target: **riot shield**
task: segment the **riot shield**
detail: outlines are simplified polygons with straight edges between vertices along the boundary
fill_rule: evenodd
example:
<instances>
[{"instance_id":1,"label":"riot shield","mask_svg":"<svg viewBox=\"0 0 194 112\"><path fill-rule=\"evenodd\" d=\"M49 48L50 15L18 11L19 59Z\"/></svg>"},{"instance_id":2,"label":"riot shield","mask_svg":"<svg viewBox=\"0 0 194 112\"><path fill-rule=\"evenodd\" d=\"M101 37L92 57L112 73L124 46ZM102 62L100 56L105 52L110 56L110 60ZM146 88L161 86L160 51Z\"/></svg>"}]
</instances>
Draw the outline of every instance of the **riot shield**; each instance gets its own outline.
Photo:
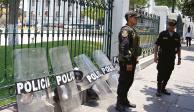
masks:
<instances>
[{"instance_id":1,"label":"riot shield","mask_svg":"<svg viewBox=\"0 0 194 112\"><path fill-rule=\"evenodd\" d=\"M118 85L118 79L119 75L118 72L109 60L107 56L100 50L97 50L93 52L93 58L95 62L101 70L102 71L104 75L108 76L108 77L107 81L111 88L111 89L116 90L116 89Z\"/></svg>"},{"instance_id":2,"label":"riot shield","mask_svg":"<svg viewBox=\"0 0 194 112\"><path fill-rule=\"evenodd\" d=\"M79 94L75 80L75 78L71 61L69 53L68 48L63 46L64 47L61 47L51 48L49 51L52 67L54 72L57 83L58 96L59 96L61 108L62 112L70 112L74 110L74 111L80 109L77 107L80 107L81 103L79 96Z\"/></svg>"},{"instance_id":3,"label":"riot shield","mask_svg":"<svg viewBox=\"0 0 194 112\"><path fill-rule=\"evenodd\" d=\"M49 76L47 60L46 55L46 50L42 48L26 48L24 49L18 49L14 50L14 77L16 84L16 90L17 96L16 94L17 100L18 112L53 112L54 110L52 96L51 98L50 85L49 78L46 77Z\"/></svg>"},{"instance_id":4,"label":"riot shield","mask_svg":"<svg viewBox=\"0 0 194 112\"><path fill-rule=\"evenodd\" d=\"M85 85L90 85L86 87L83 89L87 89L91 87L91 85L94 90L95 90L98 95L100 99L102 99L107 95L113 92L111 91L109 85L105 82L107 81L102 80L104 76L103 75L96 67L89 58L84 54L82 54L74 58L74 61L78 67L83 73L83 82L80 83L84 83L80 86Z\"/></svg>"}]
</instances>

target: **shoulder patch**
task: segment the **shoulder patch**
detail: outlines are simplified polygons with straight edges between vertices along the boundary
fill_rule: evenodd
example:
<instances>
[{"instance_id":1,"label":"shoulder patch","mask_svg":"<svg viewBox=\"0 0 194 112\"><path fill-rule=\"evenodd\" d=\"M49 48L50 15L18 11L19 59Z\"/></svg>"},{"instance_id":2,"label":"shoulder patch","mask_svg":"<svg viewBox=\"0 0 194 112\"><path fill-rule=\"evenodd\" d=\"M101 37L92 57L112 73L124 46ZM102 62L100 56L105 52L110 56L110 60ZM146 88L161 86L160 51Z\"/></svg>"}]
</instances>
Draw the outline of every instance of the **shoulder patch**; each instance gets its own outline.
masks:
<instances>
[{"instance_id":1,"label":"shoulder patch","mask_svg":"<svg viewBox=\"0 0 194 112\"><path fill-rule=\"evenodd\" d=\"M127 30L123 30L121 34L122 34L123 37L128 37L128 31Z\"/></svg>"}]
</instances>

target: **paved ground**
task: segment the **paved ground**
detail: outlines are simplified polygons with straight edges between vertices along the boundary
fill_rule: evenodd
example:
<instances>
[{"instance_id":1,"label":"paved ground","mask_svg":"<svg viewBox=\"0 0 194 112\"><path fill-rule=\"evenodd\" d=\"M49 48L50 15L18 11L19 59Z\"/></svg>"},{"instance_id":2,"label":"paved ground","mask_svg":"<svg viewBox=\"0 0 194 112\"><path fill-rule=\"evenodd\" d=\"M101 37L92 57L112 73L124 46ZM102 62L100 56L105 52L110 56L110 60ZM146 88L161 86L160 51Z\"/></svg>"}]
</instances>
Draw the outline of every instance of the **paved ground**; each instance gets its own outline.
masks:
<instances>
[{"instance_id":1,"label":"paved ground","mask_svg":"<svg viewBox=\"0 0 194 112\"><path fill-rule=\"evenodd\" d=\"M156 89L156 79L157 75L156 64L154 63L137 73L136 76L134 83L131 89L130 90L129 97L130 101L138 105L136 109L132 109L131 112L194 112L194 59L194 46L188 48L183 45L182 56L182 64L178 66L179 65L176 65L171 77L171 78L167 86L167 89L173 94L170 96L162 96L161 98L157 98L155 95ZM106 100L101 101L99 107L93 108L89 111L92 112L115 112L113 105L115 104L116 100L116 93L115 96L111 96L111 98L107 98Z\"/></svg>"},{"instance_id":2,"label":"paved ground","mask_svg":"<svg viewBox=\"0 0 194 112\"><path fill-rule=\"evenodd\" d=\"M154 63L142 70L137 73L136 76L134 83L131 89L130 88L129 97L130 101L136 104L138 108L130 110L130 112L194 112L194 59L194 44L191 48L186 48L183 44L182 57L182 64L179 66L176 65L171 77L171 78L167 86L167 89L173 94L170 96L162 96L161 98L157 98L155 95L156 89L156 79L157 75L156 64ZM109 95L105 98L103 100L99 101L99 105L96 107L81 106L81 110L75 111L78 112L116 112L114 108L114 107L116 100L116 93L111 94L113 95ZM3 112L13 112L9 110L3 110L5 111L0 111Z\"/></svg>"}]
</instances>

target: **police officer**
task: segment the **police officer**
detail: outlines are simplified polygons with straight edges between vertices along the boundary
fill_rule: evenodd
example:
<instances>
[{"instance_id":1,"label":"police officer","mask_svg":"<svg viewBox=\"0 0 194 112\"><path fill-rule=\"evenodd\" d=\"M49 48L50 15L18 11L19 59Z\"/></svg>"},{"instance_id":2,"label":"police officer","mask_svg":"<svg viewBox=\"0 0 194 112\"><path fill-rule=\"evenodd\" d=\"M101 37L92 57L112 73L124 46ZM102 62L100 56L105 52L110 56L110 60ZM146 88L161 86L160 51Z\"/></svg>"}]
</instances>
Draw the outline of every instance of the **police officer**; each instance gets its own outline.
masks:
<instances>
[{"instance_id":1,"label":"police officer","mask_svg":"<svg viewBox=\"0 0 194 112\"><path fill-rule=\"evenodd\" d=\"M130 11L125 14L125 18L127 22L127 24L121 28L120 32L119 33L119 58L120 74L118 87L117 91L118 97L117 95L117 100L116 109L121 112L124 112L127 108L131 107L135 109L136 105L129 102L127 98L128 91L132 84L134 79L134 74L136 66L138 56L141 55L141 49L139 46L139 38L134 28L134 27L137 23L137 17L139 16L136 12L132 11Z\"/></svg>"},{"instance_id":2,"label":"police officer","mask_svg":"<svg viewBox=\"0 0 194 112\"><path fill-rule=\"evenodd\" d=\"M178 56L178 63L176 64L180 65L181 63L181 48L180 37L178 33L176 32L175 31L176 24L176 20L170 19L168 21L168 27L166 31L162 31L159 35L159 36L155 44L156 44L154 52L154 60L157 64L158 75L157 78L157 89L156 96L160 97L162 93L166 95L170 95L170 93L166 90L166 86L168 81L170 78L172 72L174 68L176 53Z\"/></svg>"}]
</instances>

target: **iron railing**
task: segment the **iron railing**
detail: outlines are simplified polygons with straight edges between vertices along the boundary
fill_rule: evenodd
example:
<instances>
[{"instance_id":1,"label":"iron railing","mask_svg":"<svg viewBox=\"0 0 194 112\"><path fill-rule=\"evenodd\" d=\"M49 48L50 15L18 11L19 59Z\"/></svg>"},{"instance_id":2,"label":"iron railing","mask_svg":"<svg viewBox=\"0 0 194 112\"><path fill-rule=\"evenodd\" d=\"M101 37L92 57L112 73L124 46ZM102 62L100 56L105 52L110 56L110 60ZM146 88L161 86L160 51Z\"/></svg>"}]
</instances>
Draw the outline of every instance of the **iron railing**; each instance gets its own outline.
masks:
<instances>
[{"instance_id":1,"label":"iron railing","mask_svg":"<svg viewBox=\"0 0 194 112\"><path fill-rule=\"evenodd\" d=\"M112 30L112 10L113 0L8 0L4 2L0 2L0 106L15 101L15 94L13 72L14 74L13 65L13 50L19 48L35 48L42 47L46 48L48 57L48 50L53 47L60 46L68 46L70 53L71 57L84 53L90 56L94 50L99 49L106 51L108 57L110 54L110 45ZM52 70L49 64L50 69Z\"/></svg>"},{"instance_id":2,"label":"iron railing","mask_svg":"<svg viewBox=\"0 0 194 112\"><path fill-rule=\"evenodd\" d=\"M143 49L141 58L142 57L145 57L150 55L153 54L153 53L155 42L158 36L159 32L159 26L160 20L159 16L153 15L154 14L149 14L146 12L139 10L135 10L142 15L140 16L142 17L138 18L138 23L136 27L137 31L140 36L140 45Z\"/></svg>"},{"instance_id":3,"label":"iron railing","mask_svg":"<svg viewBox=\"0 0 194 112\"><path fill-rule=\"evenodd\" d=\"M14 73L13 66L13 50L19 48L35 48L42 47L46 48L48 57L49 48L59 46L68 46L70 52L71 58L72 58L80 54L84 53L90 56L93 51L97 49L100 49L106 52L108 57L110 57L111 48L112 24L112 16L113 0L7 0L12 2L11 3L1 2L0 5L0 106L10 103L15 101L15 93L13 73ZM137 30L141 37L141 42L140 44L143 48L143 52L142 57L152 54L153 50L153 46L159 31L159 18L153 15L149 15L146 13L140 12L143 16L139 17L139 22L137 26ZM52 73L52 70L49 58L48 58L49 68Z\"/></svg>"}]
</instances>

